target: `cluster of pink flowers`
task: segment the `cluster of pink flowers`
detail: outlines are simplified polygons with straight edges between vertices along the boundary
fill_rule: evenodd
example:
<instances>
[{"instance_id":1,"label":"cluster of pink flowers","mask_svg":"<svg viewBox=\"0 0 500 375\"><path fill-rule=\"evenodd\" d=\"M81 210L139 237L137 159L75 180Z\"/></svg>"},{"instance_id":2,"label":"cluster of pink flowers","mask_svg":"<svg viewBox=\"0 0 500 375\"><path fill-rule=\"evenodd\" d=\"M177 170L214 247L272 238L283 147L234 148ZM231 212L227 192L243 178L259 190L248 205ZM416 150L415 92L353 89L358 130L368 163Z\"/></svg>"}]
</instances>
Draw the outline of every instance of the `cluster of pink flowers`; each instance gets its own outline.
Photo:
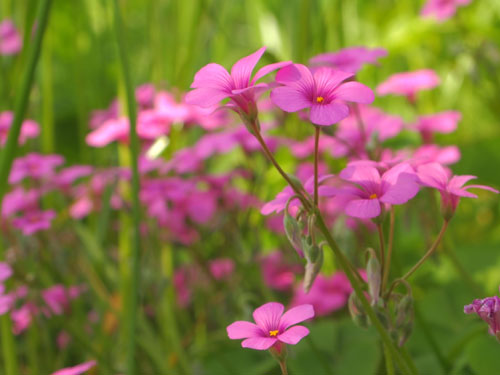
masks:
<instances>
[{"instance_id":1,"label":"cluster of pink flowers","mask_svg":"<svg viewBox=\"0 0 500 375\"><path fill-rule=\"evenodd\" d=\"M13 21L9 19L4 19L0 24L0 55L13 55L17 54L21 51L22 47L22 39Z\"/></svg>"}]
</instances>

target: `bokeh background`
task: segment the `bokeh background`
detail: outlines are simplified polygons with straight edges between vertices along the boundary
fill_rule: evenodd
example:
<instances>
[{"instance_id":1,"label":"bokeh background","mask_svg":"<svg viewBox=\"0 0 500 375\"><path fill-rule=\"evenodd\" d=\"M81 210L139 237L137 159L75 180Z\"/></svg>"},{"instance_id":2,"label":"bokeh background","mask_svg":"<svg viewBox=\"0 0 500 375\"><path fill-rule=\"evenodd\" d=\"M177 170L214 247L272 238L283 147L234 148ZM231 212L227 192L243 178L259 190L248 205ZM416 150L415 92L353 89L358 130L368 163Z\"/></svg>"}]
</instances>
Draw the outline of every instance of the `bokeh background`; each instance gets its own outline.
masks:
<instances>
[{"instance_id":1,"label":"bokeh background","mask_svg":"<svg viewBox=\"0 0 500 375\"><path fill-rule=\"evenodd\" d=\"M180 94L188 90L197 69L212 61L228 66L264 45L268 47L264 63L287 60L304 63L313 55L352 46L382 47L388 50L388 56L380 60L380 66L366 66L358 75L358 80L373 88L393 73L426 68L435 70L443 82L438 88L419 94L418 112L432 113L453 108L464 115L456 133L438 136L438 143L459 145L463 158L452 168L456 174L477 174L481 183L500 188L500 2L495 0L475 0L444 23L420 17L423 1L365 0L233 0L127 0L121 2L126 26L126 43L135 85L151 82L158 88ZM438 253L412 279L416 310L414 332L407 347L422 374L462 374L491 375L500 369L499 345L477 318L463 314L463 306L476 298L497 294L500 281L500 209L497 197L485 193L477 200L463 200ZM116 145L96 150L85 143L91 111L108 107L113 98L123 96L117 53L111 23L113 15L108 0L55 0L31 97L28 117L38 120L42 128L41 138L22 147L19 155L35 149L64 155L68 163L89 164L104 167L117 165L120 151ZM79 234L78 248L64 248L64 256L36 277L66 283L78 281L90 284L89 295L73 307L72 316L52 320L19 338L19 349L29 372L32 356L38 356L40 375L57 363L79 362L94 355L111 363L120 363L121 351L114 345L118 321L107 310L119 288L110 271L110 295L101 293L86 251L116 250L117 234L111 234L98 245L93 236L99 218L91 218L69 224ZM198 374L268 374L278 369L272 358L264 353L241 349L238 343L227 339L224 327L242 315L237 308L217 312L215 321L207 318L215 308L213 299L200 297L190 311L163 309L164 326L140 324L139 335L142 374L184 373L178 361L190 361ZM382 355L376 332L353 325L346 310L310 324L311 336L290 352L290 374L378 374ZM411 217L401 217L397 223L395 267L402 267L415 261L438 227L421 228ZM14 58L0 58L0 110L12 109L26 55L22 53ZM30 32L36 0L0 0L0 18L12 18L26 37ZM247 310L269 300L283 298L268 291L264 297L246 283L215 291L221 299L237 300L244 295ZM258 211L253 213L251 221L256 227L247 229L265 252L277 247L287 247L286 240L262 229ZM143 260L143 288L157 287L166 280L158 278L151 266L157 262L163 245L151 242ZM284 186L266 161L258 159L256 166L264 170L258 194L263 200L270 199ZM402 97L377 98L374 104L411 121L416 114ZM89 341L85 338L85 312L95 302L105 321ZM62 324L77 342L65 351L58 351L52 340ZM214 161L210 168L226 171L238 163L242 155L234 152ZM206 233L206 254L218 254L225 233ZM165 157L197 138L197 133L179 137ZM242 257L254 244L246 242L236 253L229 254L236 246L220 250L225 256ZM277 158L291 169L293 162L287 150L280 150ZM67 262L81 266L78 276L63 271ZM141 296L151 304L163 304L145 291ZM324 272L333 272L335 261L327 258ZM102 267L115 268L111 257L105 257ZM184 360L172 343L181 342ZM112 373L100 366L99 374ZM178 255L184 262L190 256Z\"/></svg>"}]
</instances>

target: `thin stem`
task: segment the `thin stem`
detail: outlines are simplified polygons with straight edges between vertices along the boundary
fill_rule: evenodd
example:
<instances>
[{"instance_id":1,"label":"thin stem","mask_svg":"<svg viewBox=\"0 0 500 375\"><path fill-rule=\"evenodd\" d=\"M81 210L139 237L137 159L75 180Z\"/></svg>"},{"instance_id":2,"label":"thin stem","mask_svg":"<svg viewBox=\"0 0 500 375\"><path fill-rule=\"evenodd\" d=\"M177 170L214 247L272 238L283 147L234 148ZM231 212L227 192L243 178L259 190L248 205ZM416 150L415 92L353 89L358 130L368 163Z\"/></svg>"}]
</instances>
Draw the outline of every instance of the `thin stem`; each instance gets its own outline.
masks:
<instances>
[{"instance_id":1,"label":"thin stem","mask_svg":"<svg viewBox=\"0 0 500 375\"><path fill-rule=\"evenodd\" d=\"M384 351L385 363L386 371L387 375L395 375L394 369L394 365L392 357L392 354L388 347L384 343L383 348L384 346Z\"/></svg>"},{"instance_id":2,"label":"thin stem","mask_svg":"<svg viewBox=\"0 0 500 375\"><path fill-rule=\"evenodd\" d=\"M383 274L385 267L385 243L382 225L379 223L378 225L377 223L377 228L379 240L380 248L380 256L381 270L382 274Z\"/></svg>"},{"instance_id":3,"label":"thin stem","mask_svg":"<svg viewBox=\"0 0 500 375\"><path fill-rule=\"evenodd\" d=\"M357 103L353 103L353 106L352 106L357 122L358 128L360 132L363 143L366 141L366 132L363 120L359 110L359 107Z\"/></svg>"},{"instance_id":4,"label":"thin stem","mask_svg":"<svg viewBox=\"0 0 500 375\"><path fill-rule=\"evenodd\" d=\"M395 213L394 206L392 206L390 212L390 223L389 236L388 243L387 258L385 266L383 270L383 275L381 291L383 292L387 283L389 275L392 256L393 242L394 237L395 217Z\"/></svg>"},{"instance_id":5,"label":"thin stem","mask_svg":"<svg viewBox=\"0 0 500 375\"><path fill-rule=\"evenodd\" d=\"M283 375L288 375L287 367L286 362L286 360L281 360L279 363L282 374Z\"/></svg>"},{"instance_id":6,"label":"thin stem","mask_svg":"<svg viewBox=\"0 0 500 375\"><path fill-rule=\"evenodd\" d=\"M315 126L315 133L314 154L314 207L318 207L319 196L318 193L318 174L319 152L319 146L320 128L317 126Z\"/></svg>"},{"instance_id":7,"label":"thin stem","mask_svg":"<svg viewBox=\"0 0 500 375\"><path fill-rule=\"evenodd\" d=\"M127 344L126 359L127 357L127 375L137 374L135 353L136 351L136 331L139 299L138 296L140 277L140 216L138 160L139 152L139 143L136 128L136 121L137 117L134 90L131 79L128 61L126 53L126 46L123 34L120 10L117 0L113 0L113 7L114 14L113 21L115 34L125 89L130 129L130 147L132 174L132 203L133 229L133 238L131 256L129 265L131 269L130 276L130 281L127 295L124 319L124 323L126 332Z\"/></svg>"},{"instance_id":8,"label":"thin stem","mask_svg":"<svg viewBox=\"0 0 500 375\"><path fill-rule=\"evenodd\" d=\"M377 330L383 342L391 352L398 365L404 374L412 374L413 372L402 357L389 335L378 318L364 294L361 286L354 275L347 259L341 251L330 233L319 211L317 214L317 224L320 230L323 234L329 245L332 249L340 265L350 282L370 320Z\"/></svg>"},{"instance_id":9,"label":"thin stem","mask_svg":"<svg viewBox=\"0 0 500 375\"><path fill-rule=\"evenodd\" d=\"M448 221L444 221L441 229L437 237L434 242L429 249L419 261L404 275L401 279L405 280L411 276L432 254L435 250L441 241L444 234L446 230L448 225Z\"/></svg>"}]
</instances>

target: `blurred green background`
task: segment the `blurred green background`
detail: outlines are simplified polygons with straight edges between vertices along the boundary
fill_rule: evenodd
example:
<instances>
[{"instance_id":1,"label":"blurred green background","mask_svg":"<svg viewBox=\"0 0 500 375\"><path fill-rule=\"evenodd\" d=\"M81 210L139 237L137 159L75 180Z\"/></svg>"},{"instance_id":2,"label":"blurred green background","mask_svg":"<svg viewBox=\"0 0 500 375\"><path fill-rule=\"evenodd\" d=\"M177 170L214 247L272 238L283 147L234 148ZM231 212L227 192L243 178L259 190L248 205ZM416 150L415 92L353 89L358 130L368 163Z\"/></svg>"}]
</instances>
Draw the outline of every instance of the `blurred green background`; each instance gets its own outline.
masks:
<instances>
[{"instance_id":1,"label":"blurred green background","mask_svg":"<svg viewBox=\"0 0 500 375\"><path fill-rule=\"evenodd\" d=\"M435 69L443 83L437 89L419 94L418 113L431 113L452 108L463 114L457 133L438 137L439 143L459 145L463 159L452 168L456 174L477 174L479 182L499 188L500 182L500 0L476 0L459 10L454 18L441 23L419 17L423 1L367 0L148 0L127 0L121 2L125 20L127 45L135 85L152 81L157 87L180 93L187 90L196 71L208 62L217 62L227 67L263 45L268 47L264 63L290 59L304 63L315 54L357 45L386 48L389 53L379 66L367 66L358 76L359 80L373 88L393 73L424 68ZM500 281L500 209L497 197L479 192L481 200L462 200L439 255L427 263L412 280L417 310L415 328L408 347L422 374L465 374L490 375L500 372L499 344L487 334L487 327L475 317L464 315L462 308L476 298L497 294ZM106 166L116 163L115 152L92 149L85 144L90 111L107 106L124 88L119 85L119 68L111 25L111 3L105 0L55 0L30 105L29 116L42 123L42 135L38 142L43 152L60 153L71 163L85 163ZM377 359L380 355L376 333L355 327L344 313L335 320L325 318L311 325L312 336L291 351L290 374L372 374L377 372ZM225 339L222 332L216 346L207 345L190 353L203 364L205 374L266 374L276 366L265 354L241 349L237 343ZM423 243L437 228L424 229L402 219L397 224L396 259L417 259ZM11 109L26 55L1 59L0 110ZM36 0L0 0L0 18L12 17L28 36ZM410 121L416 114L402 97L376 98L375 104ZM270 189L275 192L282 188L280 184Z\"/></svg>"}]
</instances>

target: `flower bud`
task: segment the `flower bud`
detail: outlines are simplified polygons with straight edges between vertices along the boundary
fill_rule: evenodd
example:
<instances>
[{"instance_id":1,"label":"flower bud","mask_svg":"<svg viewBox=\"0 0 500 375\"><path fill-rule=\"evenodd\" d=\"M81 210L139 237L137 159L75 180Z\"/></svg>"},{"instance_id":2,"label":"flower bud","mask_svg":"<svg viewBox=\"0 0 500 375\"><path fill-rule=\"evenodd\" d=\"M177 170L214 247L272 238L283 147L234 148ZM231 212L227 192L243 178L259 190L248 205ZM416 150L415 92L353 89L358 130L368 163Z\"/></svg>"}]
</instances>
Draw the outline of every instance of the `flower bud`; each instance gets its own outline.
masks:
<instances>
[{"instance_id":1,"label":"flower bud","mask_svg":"<svg viewBox=\"0 0 500 375\"><path fill-rule=\"evenodd\" d=\"M320 271L323 264L323 249L316 245L312 245L310 252L311 253L314 253L314 260L312 259L311 254L307 255L306 252L306 257L308 260L305 269L304 284L303 282L305 292L308 293L313 284L316 277Z\"/></svg>"},{"instance_id":2,"label":"flower bud","mask_svg":"<svg viewBox=\"0 0 500 375\"><path fill-rule=\"evenodd\" d=\"M369 289L369 293L372 301L372 305L376 305L378 301L380 292L381 280L381 268L380 263L373 249L368 249L368 260L366 268L367 276L367 281Z\"/></svg>"},{"instance_id":3,"label":"flower bud","mask_svg":"<svg viewBox=\"0 0 500 375\"><path fill-rule=\"evenodd\" d=\"M361 327L366 328L370 325L368 316L364 310L361 303L359 299L355 293L351 293L348 302L348 308L353 321L357 325Z\"/></svg>"},{"instance_id":4,"label":"flower bud","mask_svg":"<svg viewBox=\"0 0 500 375\"><path fill-rule=\"evenodd\" d=\"M288 210L285 211L283 222L284 227L287 239L302 258L304 255L302 248L302 231L299 224L297 220L289 214Z\"/></svg>"}]
</instances>

